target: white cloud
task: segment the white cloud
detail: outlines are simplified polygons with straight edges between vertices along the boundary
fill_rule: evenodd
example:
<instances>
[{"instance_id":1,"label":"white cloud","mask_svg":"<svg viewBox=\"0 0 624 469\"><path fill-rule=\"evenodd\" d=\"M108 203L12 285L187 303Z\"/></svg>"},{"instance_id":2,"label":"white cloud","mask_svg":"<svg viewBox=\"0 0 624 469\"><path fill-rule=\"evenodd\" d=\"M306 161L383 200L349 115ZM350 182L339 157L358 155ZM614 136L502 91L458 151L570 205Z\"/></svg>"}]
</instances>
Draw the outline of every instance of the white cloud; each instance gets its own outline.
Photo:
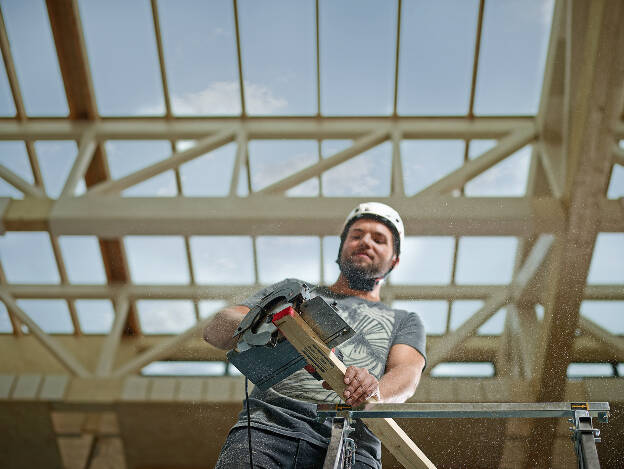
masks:
<instances>
[{"instance_id":1,"label":"white cloud","mask_svg":"<svg viewBox=\"0 0 624 469\"><path fill-rule=\"evenodd\" d=\"M241 114L239 83L232 81L220 81L212 83L206 88L200 91L179 96L172 95L172 108L175 115L224 115ZM260 84L245 82L245 98L248 112L255 114L271 114L287 106L287 101L283 98L274 95L270 88Z\"/></svg>"},{"instance_id":2,"label":"white cloud","mask_svg":"<svg viewBox=\"0 0 624 469\"><path fill-rule=\"evenodd\" d=\"M138 300L137 305L142 329L146 334L171 333L181 333L194 325L195 321L192 302L185 300Z\"/></svg>"},{"instance_id":3,"label":"white cloud","mask_svg":"<svg viewBox=\"0 0 624 469\"><path fill-rule=\"evenodd\" d=\"M325 195L332 196L364 196L377 194L382 186L381 175L383 175L383 169L370 158L362 157L363 155L354 158L324 173L323 182L323 191Z\"/></svg>"},{"instance_id":4,"label":"white cloud","mask_svg":"<svg viewBox=\"0 0 624 469\"><path fill-rule=\"evenodd\" d=\"M284 158L276 159L268 163L254 165L252 174L254 187L259 190L285 178L303 169L316 163L317 156L307 152L301 152Z\"/></svg>"},{"instance_id":5,"label":"white cloud","mask_svg":"<svg viewBox=\"0 0 624 469\"><path fill-rule=\"evenodd\" d=\"M255 114L270 114L287 106L287 101L283 98L274 96L271 90L263 85L256 84L245 82L246 95L245 98L248 112Z\"/></svg>"},{"instance_id":6,"label":"white cloud","mask_svg":"<svg viewBox=\"0 0 624 469\"><path fill-rule=\"evenodd\" d=\"M532 147L530 145L521 149L481 174L477 176L467 183L465 187L467 196L495 196L520 197L526 194L527 181Z\"/></svg>"}]
</instances>

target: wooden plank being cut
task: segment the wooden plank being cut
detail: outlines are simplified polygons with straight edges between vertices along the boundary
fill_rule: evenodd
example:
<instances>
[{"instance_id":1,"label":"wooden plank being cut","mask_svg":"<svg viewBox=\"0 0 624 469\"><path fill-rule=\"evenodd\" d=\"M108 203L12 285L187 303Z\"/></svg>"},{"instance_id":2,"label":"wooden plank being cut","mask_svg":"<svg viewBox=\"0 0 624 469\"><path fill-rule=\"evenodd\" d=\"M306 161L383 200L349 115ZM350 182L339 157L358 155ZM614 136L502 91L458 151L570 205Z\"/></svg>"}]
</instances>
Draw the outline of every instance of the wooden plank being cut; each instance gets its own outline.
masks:
<instances>
[{"instance_id":1,"label":"wooden plank being cut","mask_svg":"<svg viewBox=\"0 0 624 469\"><path fill-rule=\"evenodd\" d=\"M293 308L289 307L274 316L273 323L277 326L287 339L306 359L339 396L343 396L345 387L344 378L346 367L315 333ZM368 427L405 468L412 469L435 469L434 465L392 418L377 418L375 419L362 419ZM371 398L366 402L376 402L376 398Z\"/></svg>"}]
</instances>

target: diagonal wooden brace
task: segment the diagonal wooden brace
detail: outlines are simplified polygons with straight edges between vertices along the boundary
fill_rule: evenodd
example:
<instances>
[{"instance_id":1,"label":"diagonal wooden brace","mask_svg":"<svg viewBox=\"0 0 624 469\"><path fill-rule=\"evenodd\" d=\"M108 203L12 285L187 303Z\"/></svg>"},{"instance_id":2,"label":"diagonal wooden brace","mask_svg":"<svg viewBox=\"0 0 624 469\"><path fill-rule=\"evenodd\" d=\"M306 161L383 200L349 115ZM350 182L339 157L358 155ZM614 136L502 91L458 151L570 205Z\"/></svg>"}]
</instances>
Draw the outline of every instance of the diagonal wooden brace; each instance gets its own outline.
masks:
<instances>
[{"instance_id":1,"label":"diagonal wooden brace","mask_svg":"<svg viewBox=\"0 0 624 469\"><path fill-rule=\"evenodd\" d=\"M275 315L273 321L287 339L306 359L339 396L342 396L345 388L344 377L347 368L324 343L292 307L288 307ZM433 464L392 418L377 418L375 419L362 419L368 427L405 468L412 469L436 469ZM370 398L367 402L376 402L376 398Z\"/></svg>"}]
</instances>

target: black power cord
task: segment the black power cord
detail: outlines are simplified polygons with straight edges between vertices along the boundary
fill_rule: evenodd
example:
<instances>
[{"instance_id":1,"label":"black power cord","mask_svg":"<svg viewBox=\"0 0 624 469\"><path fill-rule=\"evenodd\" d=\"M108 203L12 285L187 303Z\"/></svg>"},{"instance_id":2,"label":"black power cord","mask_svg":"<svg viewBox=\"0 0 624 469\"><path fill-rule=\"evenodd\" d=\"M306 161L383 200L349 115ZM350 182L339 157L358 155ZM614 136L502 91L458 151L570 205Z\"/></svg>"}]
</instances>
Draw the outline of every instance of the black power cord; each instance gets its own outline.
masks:
<instances>
[{"instance_id":1,"label":"black power cord","mask_svg":"<svg viewBox=\"0 0 624 469\"><path fill-rule=\"evenodd\" d=\"M248 379L246 376L245 381L245 390L246 400L245 402L247 414L247 419L248 427L247 425L248 435L248 440L249 456L251 469L253 469L253 459L251 443L251 436L250 413L249 403L248 386Z\"/></svg>"}]
</instances>

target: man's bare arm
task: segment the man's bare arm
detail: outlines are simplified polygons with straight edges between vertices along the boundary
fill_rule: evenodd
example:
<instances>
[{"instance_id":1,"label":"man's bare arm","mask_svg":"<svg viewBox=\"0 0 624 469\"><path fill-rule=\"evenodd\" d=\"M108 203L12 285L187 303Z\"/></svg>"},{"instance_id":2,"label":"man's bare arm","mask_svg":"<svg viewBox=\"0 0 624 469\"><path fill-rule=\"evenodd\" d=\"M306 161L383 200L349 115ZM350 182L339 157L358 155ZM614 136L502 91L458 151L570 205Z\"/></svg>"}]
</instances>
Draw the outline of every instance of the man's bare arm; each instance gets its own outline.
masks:
<instances>
[{"instance_id":1,"label":"man's bare arm","mask_svg":"<svg viewBox=\"0 0 624 469\"><path fill-rule=\"evenodd\" d=\"M224 350L229 350L235 347L237 340L233 336L238 326L250 309L247 306L235 305L223 309L216 313L213 318L208 324L204 330L203 336L205 341L218 348Z\"/></svg>"},{"instance_id":2,"label":"man's bare arm","mask_svg":"<svg viewBox=\"0 0 624 469\"><path fill-rule=\"evenodd\" d=\"M379 383L379 389L381 396L381 401L389 403L400 403L404 402L414 394L418 385L422 371L425 365L425 359L417 350L410 346L405 344L395 344L390 350L386 365L386 371Z\"/></svg>"},{"instance_id":3,"label":"man's bare arm","mask_svg":"<svg viewBox=\"0 0 624 469\"><path fill-rule=\"evenodd\" d=\"M347 386L344 392L344 399L347 404L355 406L363 403L371 396L376 396L379 402L394 403L404 402L414 394L426 361L419 352L410 346L403 344L393 345L390 350L386 364L386 372L379 381L365 368L350 366L346 370L344 382ZM323 387L331 389L328 384L324 382Z\"/></svg>"}]
</instances>

